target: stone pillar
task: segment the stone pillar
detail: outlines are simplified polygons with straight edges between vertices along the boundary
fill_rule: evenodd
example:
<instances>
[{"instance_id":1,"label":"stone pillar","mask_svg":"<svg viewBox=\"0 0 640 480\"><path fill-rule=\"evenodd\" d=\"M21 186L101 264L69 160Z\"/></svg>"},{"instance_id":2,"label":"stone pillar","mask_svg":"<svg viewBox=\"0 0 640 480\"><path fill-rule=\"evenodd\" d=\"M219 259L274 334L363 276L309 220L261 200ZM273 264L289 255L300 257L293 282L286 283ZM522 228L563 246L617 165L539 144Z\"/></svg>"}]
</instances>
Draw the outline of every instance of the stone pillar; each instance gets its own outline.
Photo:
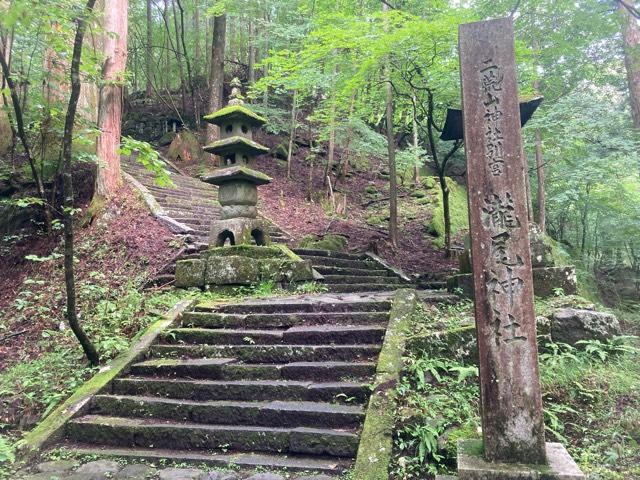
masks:
<instances>
[{"instance_id":1,"label":"stone pillar","mask_svg":"<svg viewBox=\"0 0 640 480\"><path fill-rule=\"evenodd\" d=\"M538 359L525 179L525 166L522 146L512 19L507 18L461 25L459 38L465 147L467 160L470 230L474 283L475 309L481 388L481 410L483 434L483 449L459 448L459 474L461 479L491 479L539 478L535 476L523 476L512 467L502 468L497 466L514 463L543 466L548 471L538 365Z\"/></svg>"},{"instance_id":2,"label":"stone pillar","mask_svg":"<svg viewBox=\"0 0 640 480\"><path fill-rule=\"evenodd\" d=\"M482 416L485 458L489 461L503 461L545 464L545 439L539 379L535 315L533 301L533 285L529 247L529 230L526 199L516 70L512 23L509 18L460 26L460 54L465 142L467 159L470 229L475 291L475 308L480 364Z\"/></svg>"}]
</instances>

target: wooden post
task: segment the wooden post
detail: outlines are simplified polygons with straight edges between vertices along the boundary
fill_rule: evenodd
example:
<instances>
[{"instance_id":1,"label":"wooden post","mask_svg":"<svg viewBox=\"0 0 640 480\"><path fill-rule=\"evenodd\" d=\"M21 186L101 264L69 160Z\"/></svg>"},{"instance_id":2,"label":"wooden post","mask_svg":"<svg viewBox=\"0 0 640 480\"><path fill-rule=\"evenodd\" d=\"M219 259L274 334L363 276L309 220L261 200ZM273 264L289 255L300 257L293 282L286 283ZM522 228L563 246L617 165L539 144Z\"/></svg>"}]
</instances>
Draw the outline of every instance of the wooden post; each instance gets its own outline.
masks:
<instances>
[{"instance_id":1,"label":"wooden post","mask_svg":"<svg viewBox=\"0 0 640 480\"><path fill-rule=\"evenodd\" d=\"M518 97L513 28L511 18L461 25L459 37L465 144L467 159L470 229L475 295L475 310L480 370L482 417L485 460L492 462L544 464L546 459L543 414L540 390L527 205Z\"/></svg>"}]
</instances>

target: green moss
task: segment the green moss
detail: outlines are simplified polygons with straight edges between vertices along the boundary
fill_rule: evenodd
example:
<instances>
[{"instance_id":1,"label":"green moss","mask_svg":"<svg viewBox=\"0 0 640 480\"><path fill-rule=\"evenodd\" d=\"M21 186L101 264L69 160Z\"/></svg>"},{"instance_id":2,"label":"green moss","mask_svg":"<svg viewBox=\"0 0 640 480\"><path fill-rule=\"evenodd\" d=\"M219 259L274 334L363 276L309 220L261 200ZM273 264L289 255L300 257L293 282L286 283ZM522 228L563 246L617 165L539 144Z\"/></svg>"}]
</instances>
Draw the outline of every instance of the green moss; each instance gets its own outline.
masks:
<instances>
[{"instance_id":1,"label":"green moss","mask_svg":"<svg viewBox=\"0 0 640 480\"><path fill-rule=\"evenodd\" d=\"M236 119L245 119L247 122L257 126L261 125L267 122L265 118L257 114L246 107L241 105L232 105L223 108L211 114L204 116L204 120L212 124L221 125L222 123L232 121Z\"/></svg>"},{"instance_id":2,"label":"green moss","mask_svg":"<svg viewBox=\"0 0 640 480\"><path fill-rule=\"evenodd\" d=\"M339 251L345 251L348 242L347 238L341 235L328 234L320 238L314 235L308 235L303 238L300 243L300 248L318 249L322 250Z\"/></svg>"},{"instance_id":3,"label":"green moss","mask_svg":"<svg viewBox=\"0 0 640 480\"><path fill-rule=\"evenodd\" d=\"M233 245L235 246L217 247L212 247L203 252L203 257L215 257L238 256L253 258L272 258L281 256L283 252L278 246L265 246L243 245Z\"/></svg>"},{"instance_id":4,"label":"green moss","mask_svg":"<svg viewBox=\"0 0 640 480\"><path fill-rule=\"evenodd\" d=\"M364 190L364 193L370 196L375 196L379 194L380 193L378 189L375 185L367 185Z\"/></svg>"},{"instance_id":5,"label":"green moss","mask_svg":"<svg viewBox=\"0 0 640 480\"><path fill-rule=\"evenodd\" d=\"M447 177L446 180L450 192L449 199L451 222L451 235L454 237L463 230L468 229L468 212L467 197L465 188L457 183L452 179ZM435 246L440 248L444 247L445 236L444 217L444 210L441 191L439 184L436 187L438 191L437 198L431 221L425 226L428 233L436 237L433 242Z\"/></svg>"},{"instance_id":6,"label":"green moss","mask_svg":"<svg viewBox=\"0 0 640 480\"><path fill-rule=\"evenodd\" d=\"M573 265L573 262L571 256L565 249L560 242L558 242L545 233L542 238L544 243L550 250L550 254L552 259L555 266L566 266Z\"/></svg>"},{"instance_id":7,"label":"green moss","mask_svg":"<svg viewBox=\"0 0 640 480\"><path fill-rule=\"evenodd\" d=\"M417 297L414 291L405 289L397 291L394 297L389 323L383 346L379 356L375 382L372 395L370 399L353 472L353 478L372 480L389 480L389 470L393 449L393 432L395 421L395 414L397 403L397 394L395 387L399 379L403 364L403 356L405 349L405 335L417 304Z\"/></svg>"}]
</instances>

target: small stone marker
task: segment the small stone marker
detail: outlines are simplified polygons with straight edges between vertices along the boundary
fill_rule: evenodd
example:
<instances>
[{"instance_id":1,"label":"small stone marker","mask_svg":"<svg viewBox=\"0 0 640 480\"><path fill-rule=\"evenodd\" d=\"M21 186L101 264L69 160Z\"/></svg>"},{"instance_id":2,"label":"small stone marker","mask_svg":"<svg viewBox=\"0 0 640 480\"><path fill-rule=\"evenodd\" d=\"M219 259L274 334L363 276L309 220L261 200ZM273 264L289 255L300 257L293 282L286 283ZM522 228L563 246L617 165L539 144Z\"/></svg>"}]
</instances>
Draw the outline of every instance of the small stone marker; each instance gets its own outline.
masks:
<instances>
[{"instance_id":1,"label":"small stone marker","mask_svg":"<svg viewBox=\"0 0 640 480\"><path fill-rule=\"evenodd\" d=\"M495 465L516 463L543 466L548 469L538 366L538 359L525 182L525 170L521 134L513 28L510 18L460 25L459 38L465 145L467 159L469 210L475 298L475 311L480 370L483 448L475 449L464 443L458 447L460 479L492 478L497 479L538 477L512 476L507 468L501 470Z\"/></svg>"}]
</instances>

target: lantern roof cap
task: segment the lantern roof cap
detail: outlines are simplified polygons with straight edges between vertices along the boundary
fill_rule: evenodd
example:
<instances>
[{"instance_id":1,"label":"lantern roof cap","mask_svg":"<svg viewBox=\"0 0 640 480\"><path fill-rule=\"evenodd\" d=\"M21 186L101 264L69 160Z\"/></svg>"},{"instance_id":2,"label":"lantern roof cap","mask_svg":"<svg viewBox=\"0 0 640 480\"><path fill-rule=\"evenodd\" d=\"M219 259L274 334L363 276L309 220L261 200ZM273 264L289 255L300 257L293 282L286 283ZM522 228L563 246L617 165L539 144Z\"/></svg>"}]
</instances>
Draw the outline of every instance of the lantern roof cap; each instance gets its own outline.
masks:
<instances>
[{"instance_id":1,"label":"lantern roof cap","mask_svg":"<svg viewBox=\"0 0 640 480\"><path fill-rule=\"evenodd\" d=\"M207 152L216 155L224 156L236 153L245 153L254 156L263 154L269 152L268 148L252 140L242 136L232 136L214 142L202 148Z\"/></svg>"},{"instance_id":2,"label":"lantern roof cap","mask_svg":"<svg viewBox=\"0 0 640 480\"><path fill-rule=\"evenodd\" d=\"M203 176L202 181L215 185L220 185L234 181L240 180L246 182L257 185L263 185L271 183L272 179L267 175L263 173L244 166L233 166L219 169L210 174Z\"/></svg>"},{"instance_id":3,"label":"lantern roof cap","mask_svg":"<svg viewBox=\"0 0 640 480\"><path fill-rule=\"evenodd\" d=\"M268 121L263 117L250 110L250 109L243 105L228 105L228 106L203 117L206 122L221 126L224 124L238 121L242 122L243 121L254 127L259 127L265 124Z\"/></svg>"}]
</instances>

